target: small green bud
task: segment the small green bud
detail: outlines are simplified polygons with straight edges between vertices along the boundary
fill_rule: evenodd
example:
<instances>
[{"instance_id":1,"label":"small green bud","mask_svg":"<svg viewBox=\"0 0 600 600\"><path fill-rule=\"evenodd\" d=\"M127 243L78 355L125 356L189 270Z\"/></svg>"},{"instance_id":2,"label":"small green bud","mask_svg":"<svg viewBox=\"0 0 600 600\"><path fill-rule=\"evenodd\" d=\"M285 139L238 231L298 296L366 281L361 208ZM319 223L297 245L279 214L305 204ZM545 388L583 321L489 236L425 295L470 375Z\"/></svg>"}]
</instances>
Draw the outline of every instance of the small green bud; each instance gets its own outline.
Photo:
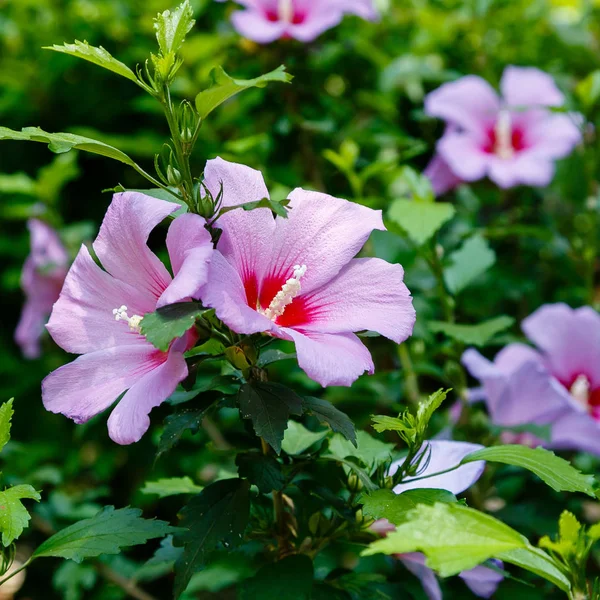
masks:
<instances>
[{"instance_id":1,"label":"small green bud","mask_svg":"<svg viewBox=\"0 0 600 600\"><path fill-rule=\"evenodd\" d=\"M225 355L231 364L236 368L243 371L250 368L251 366L242 348L238 346L231 346L225 350Z\"/></svg>"},{"instance_id":2,"label":"small green bud","mask_svg":"<svg viewBox=\"0 0 600 600\"><path fill-rule=\"evenodd\" d=\"M389 489L393 489L394 485L394 481L392 476L386 476L384 480L384 488Z\"/></svg>"},{"instance_id":3,"label":"small green bud","mask_svg":"<svg viewBox=\"0 0 600 600\"><path fill-rule=\"evenodd\" d=\"M170 165L168 165L167 170L167 180L170 185L177 187L181 184L182 180L181 172L177 169Z\"/></svg>"}]
</instances>

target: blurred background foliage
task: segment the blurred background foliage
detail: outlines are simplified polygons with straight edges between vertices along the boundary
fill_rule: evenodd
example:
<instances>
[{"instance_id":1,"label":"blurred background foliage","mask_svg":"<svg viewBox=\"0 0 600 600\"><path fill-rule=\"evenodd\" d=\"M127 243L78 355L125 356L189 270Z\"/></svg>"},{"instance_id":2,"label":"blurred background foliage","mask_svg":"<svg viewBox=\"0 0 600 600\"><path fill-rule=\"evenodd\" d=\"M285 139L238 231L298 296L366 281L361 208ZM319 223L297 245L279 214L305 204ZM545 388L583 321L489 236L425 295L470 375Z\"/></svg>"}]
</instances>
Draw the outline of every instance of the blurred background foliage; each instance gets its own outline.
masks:
<instances>
[{"instance_id":1,"label":"blurred background foliage","mask_svg":"<svg viewBox=\"0 0 600 600\"><path fill-rule=\"evenodd\" d=\"M505 313L519 320L547 301L600 305L596 279L600 169L597 133L600 123L600 2L596 0L381 0L382 20L373 24L352 17L308 46L288 39L264 47L240 38L228 21L235 4L192 0L197 21L183 48L185 62L175 85L175 94L189 98L208 85L210 69L220 64L235 77L250 78L284 64L295 77L292 85L250 90L224 105L204 124L194 161L197 176L207 159L220 155L263 171L274 198L281 199L296 185L317 189L385 210L393 200L413 194L410 168L423 170L444 127L423 114L423 96L442 83L466 74L478 74L496 85L506 65L536 66L552 74L568 98L568 107L587 117L586 144L560 165L553 185L540 191L523 187L503 192L487 182L461 187L450 197L459 214L440 236L436 254L451 253L472 231L478 231L493 249L494 265L453 300L451 310L459 323L476 323ZM0 400L16 396L14 440L5 452L5 483L28 482L45 491L26 543L36 544L51 530L95 513L102 504L138 505L170 521L181 504L171 498L160 501L139 491L145 481L170 474L205 482L233 468L228 444L246 448L252 440L234 410L221 412L219 426L228 441L202 431L155 464L154 455L165 407L153 411L154 429L140 443L122 449L109 441L102 417L77 428L63 417L45 413L40 401L40 379L69 358L46 340L43 359L25 362L12 340L23 298L19 286L20 270L30 246L24 220L37 214L60 228L73 255L82 241L93 238L111 197L106 187L144 188L144 181L122 164L83 154L51 155L43 145L4 141L0 146L0 246L2 309L0 332ZM128 153L149 171L168 134L165 122L153 102L127 80L68 56L42 50L43 46L79 39L104 48L131 67L143 62L154 48L153 16L171 6L166 0L0 0L0 125L16 129L33 124L49 131L69 131L104 140ZM419 317L405 356L388 342L371 341L379 370L375 376L361 379L352 389L329 389L327 396L364 428L372 413L394 413L410 402L411 371L427 391L455 383L460 374L457 360L464 346L429 329L428 321L444 319L436 281L425 260L390 221L390 232L375 232L370 248L377 256L403 264ZM112 600L126 596L101 569L125 578L137 573L141 583L161 575L159 567L138 570L153 548L92 566L48 563L45 576L30 576L21 597ZM491 484L491 472L476 486L472 505L497 508L499 517L532 537L552 532L565 499L507 467ZM220 562L195 578L189 597L234 597L221 589L252 572L250 557L241 554ZM317 558L317 575L342 567L360 572L390 573L391 565L382 558L357 559L357 548L333 547ZM319 387L286 363L273 369L273 378L316 394ZM547 598L548 592L510 581L501 586L497 598ZM473 441L490 440L492 434L477 410L458 435ZM600 506L570 498L570 508L598 520ZM404 594L424 598L417 580L403 575ZM467 594L462 583L448 582L449 597L462 598ZM168 577L153 584L156 597L169 597ZM518 326L492 341L498 345L519 337ZM593 459L581 455L579 464L588 469L598 468ZM446 425L444 416L438 416L438 430ZM43 582L53 579L53 591Z\"/></svg>"}]
</instances>

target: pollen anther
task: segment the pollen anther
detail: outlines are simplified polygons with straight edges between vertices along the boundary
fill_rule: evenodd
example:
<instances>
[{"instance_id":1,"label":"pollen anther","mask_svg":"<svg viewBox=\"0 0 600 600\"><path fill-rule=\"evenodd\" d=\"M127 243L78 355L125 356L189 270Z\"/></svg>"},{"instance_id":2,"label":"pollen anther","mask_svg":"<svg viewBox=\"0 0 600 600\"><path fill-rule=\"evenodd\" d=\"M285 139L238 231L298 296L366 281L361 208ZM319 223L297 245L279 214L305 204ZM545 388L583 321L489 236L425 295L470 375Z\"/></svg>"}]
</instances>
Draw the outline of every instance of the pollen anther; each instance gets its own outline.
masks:
<instances>
[{"instance_id":1,"label":"pollen anther","mask_svg":"<svg viewBox=\"0 0 600 600\"><path fill-rule=\"evenodd\" d=\"M278 0L278 15L281 22L288 23L292 23L294 14L293 0Z\"/></svg>"},{"instance_id":2,"label":"pollen anther","mask_svg":"<svg viewBox=\"0 0 600 600\"><path fill-rule=\"evenodd\" d=\"M580 374L575 380L571 387L569 391L574 399L581 405L587 409L589 404L590 388L590 381L586 375Z\"/></svg>"},{"instance_id":3,"label":"pollen anther","mask_svg":"<svg viewBox=\"0 0 600 600\"><path fill-rule=\"evenodd\" d=\"M259 308L258 311L268 318L274 321L283 314L287 306L297 297L301 290L300 280L305 274L307 270L307 265L295 265L293 268L293 276L287 280L280 291L275 295L268 308L263 310Z\"/></svg>"},{"instance_id":4,"label":"pollen anther","mask_svg":"<svg viewBox=\"0 0 600 600\"><path fill-rule=\"evenodd\" d=\"M134 315L131 317L129 317L127 312L128 310L127 306L123 305L121 307L113 309L112 311L116 321L126 321L128 324L131 331L138 333L140 333L140 325L143 317L139 315Z\"/></svg>"},{"instance_id":5,"label":"pollen anther","mask_svg":"<svg viewBox=\"0 0 600 600\"><path fill-rule=\"evenodd\" d=\"M500 158L505 160L513 157L514 151L512 140L512 119L509 111L504 109L499 112L494 130L495 140L494 153Z\"/></svg>"}]
</instances>

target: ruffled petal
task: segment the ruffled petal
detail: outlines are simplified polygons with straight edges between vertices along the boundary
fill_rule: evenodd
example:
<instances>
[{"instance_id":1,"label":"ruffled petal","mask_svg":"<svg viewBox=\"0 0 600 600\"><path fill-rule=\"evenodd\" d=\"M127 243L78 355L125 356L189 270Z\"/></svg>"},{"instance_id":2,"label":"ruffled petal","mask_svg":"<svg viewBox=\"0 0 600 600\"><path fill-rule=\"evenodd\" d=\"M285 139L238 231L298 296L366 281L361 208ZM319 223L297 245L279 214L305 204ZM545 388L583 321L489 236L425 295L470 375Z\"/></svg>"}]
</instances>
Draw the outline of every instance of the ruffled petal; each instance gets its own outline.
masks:
<instances>
[{"instance_id":1,"label":"ruffled petal","mask_svg":"<svg viewBox=\"0 0 600 600\"><path fill-rule=\"evenodd\" d=\"M503 580L505 576L484 565L480 565L472 569L460 573L459 576L465 582L469 588L476 596L484 598L490 598L496 591L499 585ZM499 568L503 568L503 563L498 560L492 560Z\"/></svg>"},{"instance_id":2,"label":"ruffled petal","mask_svg":"<svg viewBox=\"0 0 600 600\"><path fill-rule=\"evenodd\" d=\"M462 466L455 470L441 475L415 480L411 478L406 479L401 483L394 487L394 492L399 494L408 490L424 488L431 489L444 489L456 494L461 493L475 483L481 475L485 467L485 461L476 461ZM432 440L425 443L415 461L425 454L425 459L429 458L426 468L418 473L417 477L423 477L447 470L459 464L465 456L483 448L480 444L442 440ZM390 467L390 475L394 474L403 461L395 461Z\"/></svg>"},{"instance_id":3,"label":"ruffled petal","mask_svg":"<svg viewBox=\"0 0 600 600\"><path fill-rule=\"evenodd\" d=\"M146 341L144 337L130 330L126 322L116 321L112 311L123 305L127 306L129 316L136 314L141 316L154 310L155 304L147 294L140 293L128 284L113 277L98 267L86 247L82 246L67 276L60 296L53 309L47 328L55 342L66 351L80 354L117 346L125 346Z\"/></svg>"},{"instance_id":4,"label":"ruffled petal","mask_svg":"<svg viewBox=\"0 0 600 600\"><path fill-rule=\"evenodd\" d=\"M74 361L54 371L42 381L42 399L46 409L54 413L60 413L72 419L77 423L83 423L106 409L127 389L139 381L167 356L146 343L132 346L122 346L100 350L79 357Z\"/></svg>"},{"instance_id":5,"label":"ruffled petal","mask_svg":"<svg viewBox=\"0 0 600 600\"><path fill-rule=\"evenodd\" d=\"M312 293L301 297L307 319L306 324L301 324L305 330L327 333L338 333L368 330L375 331L400 344L412 334L416 316L409 291L403 282L404 269L398 264L391 264L377 258L352 259L334 279Z\"/></svg>"},{"instance_id":6,"label":"ruffled petal","mask_svg":"<svg viewBox=\"0 0 600 600\"><path fill-rule=\"evenodd\" d=\"M188 369L182 353L183 339L180 344L176 342L172 347L167 358L161 357L162 363L158 362L154 368L148 372L129 389L114 409L108 420L109 435L114 442L123 445L129 444L139 441L150 426L149 414L153 407L157 407L173 393L178 385L188 375Z\"/></svg>"},{"instance_id":7,"label":"ruffled petal","mask_svg":"<svg viewBox=\"0 0 600 600\"><path fill-rule=\"evenodd\" d=\"M289 328L281 328L275 335L295 341L299 365L309 377L324 387L333 386L349 386L366 371L371 375L374 371L374 366L370 353L357 336L351 333L341 334L325 334L314 332L308 332L302 333Z\"/></svg>"},{"instance_id":8,"label":"ruffled petal","mask_svg":"<svg viewBox=\"0 0 600 600\"><path fill-rule=\"evenodd\" d=\"M394 555L406 568L418 578L428 599L431 600L442 600L442 592L435 574L430 568L425 565L425 556L421 553L407 553Z\"/></svg>"},{"instance_id":9,"label":"ruffled petal","mask_svg":"<svg viewBox=\"0 0 600 600\"><path fill-rule=\"evenodd\" d=\"M211 236L205 228L205 221L202 217L192 214L185 214L177 218L171 225L168 232L166 242L175 276L173 280L158 300L157 307L198 297L200 288L206 281L208 276L209 264L213 251Z\"/></svg>"},{"instance_id":10,"label":"ruffled petal","mask_svg":"<svg viewBox=\"0 0 600 600\"><path fill-rule=\"evenodd\" d=\"M115 195L106 213L98 236L93 244L94 250L104 268L114 277L129 284L157 301L172 280L166 268L159 259L146 245L151 230L168 216L180 208L178 204L156 199L137 192L125 192Z\"/></svg>"},{"instance_id":11,"label":"ruffled petal","mask_svg":"<svg viewBox=\"0 0 600 600\"><path fill-rule=\"evenodd\" d=\"M536 68L530 67L507 66L504 71L500 85L501 92L504 100L509 106L516 107L543 106L562 106L565 100L564 96L558 88L550 75Z\"/></svg>"}]
</instances>

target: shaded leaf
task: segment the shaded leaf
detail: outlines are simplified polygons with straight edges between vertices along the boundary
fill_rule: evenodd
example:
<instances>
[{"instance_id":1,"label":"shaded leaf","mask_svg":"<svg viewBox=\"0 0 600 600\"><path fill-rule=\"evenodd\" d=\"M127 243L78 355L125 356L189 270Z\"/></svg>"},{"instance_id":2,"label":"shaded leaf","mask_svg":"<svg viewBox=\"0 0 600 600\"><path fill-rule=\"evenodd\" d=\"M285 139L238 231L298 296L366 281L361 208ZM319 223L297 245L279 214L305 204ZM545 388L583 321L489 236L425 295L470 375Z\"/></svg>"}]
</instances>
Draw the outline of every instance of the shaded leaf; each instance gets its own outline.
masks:
<instances>
[{"instance_id":1,"label":"shaded leaf","mask_svg":"<svg viewBox=\"0 0 600 600\"><path fill-rule=\"evenodd\" d=\"M13 404L14 399L12 398L0 406L0 453L10 439L11 423L12 416L14 415Z\"/></svg>"},{"instance_id":2,"label":"shaded leaf","mask_svg":"<svg viewBox=\"0 0 600 600\"><path fill-rule=\"evenodd\" d=\"M279 350L270 349L261 353L258 361L256 366L263 367L278 361L285 360L296 359L297 357L296 353L286 353Z\"/></svg>"},{"instance_id":3,"label":"shaded leaf","mask_svg":"<svg viewBox=\"0 0 600 600\"><path fill-rule=\"evenodd\" d=\"M481 235L475 235L470 238L457 250L450 255L449 260L449 264L444 270L444 280L449 291L453 294L457 294L468 286L492 266L496 260L496 254L490 247L487 241Z\"/></svg>"},{"instance_id":4,"label":"shaded leaf","mask_svg":"<svg viewBox=\"0 0 600 600\"><path fill-rule=\"evenodd\" d=\"M164 478L154 481L147 481L141 491L143 494L155 494L162 498L175 495L184 494L196 494L202 491L202 487L195 484L189 476L183 477Z\"/></svg>"},{"instance_id":5,"label":"shaded leaf","mask_svg":"<svg viewBox=\"0 0 600 600\"><path fill-rule=\"evenodd\" d=\"M82 600L84 597L84 592L92 589L96 583L97 577L97 573L94 567L90 565L81 565L71 561L67 561L62 563L57 569L52 580L54 588L62 593L63 600Z\"/></svg>"},{"instance_id":6,"label":"shaded leaf","mask_svg":"<svg viewBox=\"0 0 600 600\"><path fill-rule=\"evenodd\" d=\"M514 318L504 315L473 325L463 325L452 323L437 321L430 321L428 324L430 330L435 333L442 333L453 339L468 345L483 346L487 345L497 334L511 327L514 323Z\"/></svg>"},{"instance_id":7,"label":"shaded leaf","mask_svg":"<svg viewBox=\"0 0 600 600\"><path fill-rule=\"evenodd\" d=\"M364 431L357 431L357 443L356 447L351 443L339 434L335 434L329 441L329 455L335 458L342 459L349 457L355 458L372 472L379 466L390 461L395 447L394 444L389 444L381 441L371 436Z\"/></svg>"},{"instance_id":8,"label":"shaded leaf","mask_svg":"<svg viewBox=\"0 0 600 600\"><path fill-rule=\"evenodd\" d=\"M201 316L205 309L198 302L182 302L165 306L158 309L155 312L146 314L143 318L140 324L141 333L157 348L165 353L168 350L171 342L185 334L189 329L193 327L196 319Z\"/></svg>"},{"instance_id":9,"label":"shaded leaf","mask_svg":"<svg viewBox=\"0 0 600 600\"><path fill-rule=\"evenodd\" d=\"M405 200L401 199L395 201L390 208L388 216L392 220L403 229L411 240L418 246L422 245L426 242L447 222L454 216L455 212L454 206L448 203L434 202L418 202L411 200Z\"/></svg>"},{"instance_id":10,"label":"shaded leaf","mask_svg":"<svg viewBox=\"0 0 600 600\"><path fill-rule=\"evenodd\" d=\"M525 569L549 581L555 585L560 589L568 593L571 589L571 585L569 579L561 569L561 566L551 557L540 549L529 546L525 548L521 548L506 552L497 555L497 558Z\"/></svg>"},{"instance_id":11,"label":"shaded leaf","mask_svg":"<svg viewBox=\"0 0 600 600\"><path fill-rule=\"evenodd\" d=\"M185 432L189 430L193 433L197 433L201 425L201 422L207 411L207 407L200 409L192 409L180 411L169 416L165 419L165 427L158 445L157 457L170 450L178 443Z\"/></svg>"},{"instance_id":12,"label":"shaded leaf","mask_svg":"<svg viewBox=\"0 0 600 600\"><path fill-rule=\"evenodd\" d=\"M271 455L265 455L259 452L249 452L237 454L235 462L238 467L238 472L240 477L248 479L250 483L256 485L261 493L267 494L274 490L279 491L282 489L285 483L285 478L282 472L281 464Z\"/></svg>"},{"instance_id":13,"label":"shaded leaf","mask_svg":"<svg viewBox=\"0 0 600 600\"><path fill-rule=\"evenodd\" d=\"M348 416L326 400L314 397L303 397L303 404L304 412L308 412L316 416L320 421L328 424L334 432L340 433L356 447L357 443L356 433L353 422Z\"/></svg>"},{"instance_id":14,"label":"shaded leaf","mask_svg":"<svg viewBox=\"0 0 600 600\"><path fill-rule=\"evenodd\" d=\"M39 501L41 497L39 493L30 485L17 485L0 492L0 531L2 534L2 544L6 547L10 546L22 533L25 527L27 527L31 517L28 511L20 500L27 499Z\"/></svg>"},{"instance_id":15,"label":"shaded leaf","mask_svg":"<svg viewBox=\"0 0 600 600\"><path fill-rule=\"evenodd\" d=\"M309 430L301 424L295 421L289 421L287 430L285 432L282 444L282 448L288 455L296 455L301 454L311 446L324 439L327 435L327 431L313 432Z\"/></svg>"}]
</instances>

